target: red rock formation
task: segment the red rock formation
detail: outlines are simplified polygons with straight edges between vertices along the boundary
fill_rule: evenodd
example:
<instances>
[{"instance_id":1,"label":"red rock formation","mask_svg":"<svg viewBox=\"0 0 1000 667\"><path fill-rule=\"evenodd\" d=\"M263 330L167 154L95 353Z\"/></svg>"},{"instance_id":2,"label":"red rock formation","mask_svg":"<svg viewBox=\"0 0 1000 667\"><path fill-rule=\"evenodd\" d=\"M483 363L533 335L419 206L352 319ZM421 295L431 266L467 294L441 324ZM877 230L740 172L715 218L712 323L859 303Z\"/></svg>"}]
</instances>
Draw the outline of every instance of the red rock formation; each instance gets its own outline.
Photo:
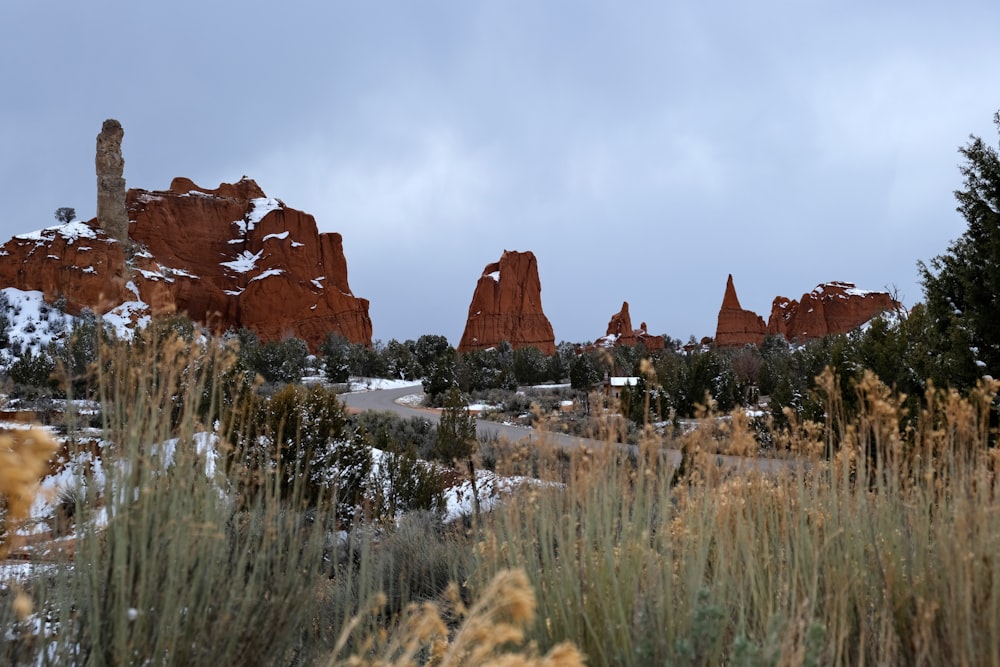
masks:
<instances>
[{"instance_id":1,"label":"red rock formation","mask_svg":"<svg viewBox=\"0 0 1000 667\"><path fill-rule=\"evenodd\" d=\"M622 309L611 317L607 329L606 335L595 342L594 347L609 347L619 345L635 345L641 343L649 351L663 350L666 342L662 336L648 334L646 323L642 323L639 329L633 329L629 312L629 305L627 301L622 304Z\"/></svg>"},{"instance_id":2,"label":"red rock formation","mask_svg":"<svg viewBox=\"0 0 1000 667\"><path fill-rule=\"evenodd\" d=\"M884 311L897 311L901 306L887 292L877 292L857 289L854 284L845 282L830 282L819 285L811 293L803 294L799 302L779 296L774 299L768 323L768 333L782 336L789 340L806 340L833 334L846 333L860 326Z\"/></svg>"},{"instance_id":3,"label":"red rock formation","mask_svg":"<svg viewBox=\"0 0 1000 667\"><path fill-rule=\"evenodd\" d=\"M12 238L0 248L0 288L11 287L26 291L39 290L51 304L62 297L68 312L76 314L86 306L101 314L129 299L131 294L126 287L124 252L122 246L102 231L82 222L72 222L67 224Z\"/></svg>"},{"instance_id":4,"label":"red rock formation","mask_svg":"<svg viewBox=\"0 0 1000 667\"><path fill-rule=\"evenodd\" d=\"M533 345L547 355L556 353L553 330L542 309L540 294L541 290L536 258L531 252L505 251L499 261L486 266L478 282L471 302L466 326L458 348L459 352L491 348L506 340L516 349Z\"/></svg>"},{"instance_id":5,"label":"red rock formation","mask_svg":"<svg viewBox=\"0 0 1000 667\"><path fill-rule=\"evenodd\" d=\"M97 228L97 223L75 223L12 239L0 249L0 286L42 291L50 303L63 296L71 313L87 306L102 313L126 301L142 301L153 314L177 310L217 330L241 327L253 329L264 342L292 336L304 339L314 352L330 332L339 332L352 342L370 344L372 331L367 300L352 296L340 234L319 234L313 217L267 197L255 182L246 178L235 184L223 184L215 190L201 189L188 179L175 179L168 191L129 190L127 198L131 258L126 262L124 246Z\"/></svg>"},{"instance_id":6,"label":"red rock formation","mask_svg":"<svg viewBox=\"0 0 1000 667\"><path fill-rule=\"evenodd\" d=\"M665 336L648 334L646 322L642 322L639 329L634 331L637 341L643 345L649 351L654 351L663 350L666 346Z\"/></svg>"},{"instance_id":7,"label":"red rock formation","mask_svg":"<svg viewBox=\"0 0 1000 667\"><path fill-rule=\"evenodd\" d=\"M619 312L611 317L608 325L605 340L612 340L615 345L635 345L637 341L636 336L633 330L629 311L628 302L626 301Z\"/></svg>"},{"instance_id":8,"label":"red rock formation","mask_svg":"<svg viewBox=\"0 0 1000 667\"><path fill-rule=\"evenodd\" d=\"M773 300L771 313L766 328L759 316L740 307L730 274L719 318L715 342L717 346L741 346L747 344L759 345L766 334L783 336L788 340L807 340L833 334L846 333L860 326L884 311L897 311L902 307L888 293L858 290L853 283L833 282L821 284L798 301L779 296Z\"/></svg>"},{"instance_id":9,"label":"red rock formation","mask_svg":"<svg viewBox=\"0 0 1000 667\"><path fill-rule=\"evenodd\" d=\"M742 346L748 344L758 345L762 343L767 332L767 327L762 318L753 312L742 308L739 302L734 285L731 273L728 278L723 302L718 315L715 343L719 347Z\"/></svg>"}]
</instances>

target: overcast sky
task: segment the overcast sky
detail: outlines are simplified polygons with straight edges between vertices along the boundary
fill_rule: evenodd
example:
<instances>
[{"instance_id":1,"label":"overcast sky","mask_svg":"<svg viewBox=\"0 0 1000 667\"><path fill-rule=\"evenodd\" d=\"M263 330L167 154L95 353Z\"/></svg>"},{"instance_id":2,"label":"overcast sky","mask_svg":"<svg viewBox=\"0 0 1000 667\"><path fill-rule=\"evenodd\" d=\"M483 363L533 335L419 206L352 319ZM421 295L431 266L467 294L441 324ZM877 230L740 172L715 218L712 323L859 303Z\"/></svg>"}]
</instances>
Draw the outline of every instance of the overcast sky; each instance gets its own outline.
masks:
<instances>
[{"instance_id":1,"label":"overcast sky","mask_svg":"<svg viewBox=\"0 0 1000 667\"><path fill-rule=\"evenodd\" d=\"M728 273L732 273L742 305L767 317L776 294L796 298L822 281L845 280L873 290L895 285L909 306L922 298L916 263L939 254L966 228L951 193L961 185L958 149L972 133L998 145L991 117L1000 106L1000 3L990 0L945 3L763 0L710 2L402 1L174 2L5 0L0 7L0 237L54 225L53 210L72 205L82 220L95 215L94 141L104 118L117 118L124 126L125 176L129 187L164 190L176 175L210 188L249 175L271 196L314 215L321 231L342 232L353 293L370 300L375 337L384 341L438 332L458 344L477 278L505 249L533 251L538 259L544 308L559 340L584 341L603 335L609 319L627 299L635 325L676 337L713 335Z\"/></svg>"}]
</instances>

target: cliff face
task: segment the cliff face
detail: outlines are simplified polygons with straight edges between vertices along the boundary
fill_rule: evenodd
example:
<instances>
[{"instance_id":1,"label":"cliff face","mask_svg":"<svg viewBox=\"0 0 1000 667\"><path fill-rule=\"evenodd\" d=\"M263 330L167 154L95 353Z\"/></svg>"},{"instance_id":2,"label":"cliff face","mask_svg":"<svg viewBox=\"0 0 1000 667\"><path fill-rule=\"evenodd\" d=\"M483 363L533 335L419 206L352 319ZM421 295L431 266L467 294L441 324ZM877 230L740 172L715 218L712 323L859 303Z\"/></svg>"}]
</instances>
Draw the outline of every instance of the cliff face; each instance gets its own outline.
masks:
<instances>
[{"instance_id":1,"label":"cliff face","mask_svg":"<svg viewBox=\"0 0 1000 667\"><path fill-rule=\"evenodd\" d=\"M780 296L773 299L770 317L765 328L762 317L741 308L730 275L719 316L715 344L719 346L741 346L747 344L759 345L766 334L781 335L788 340L802 341L834 334L846 333L862 325L883 312L900 310L901 305L887 293L856 289L855 284L835 281L818 285L812 292L804 294L799 301Z\"/></svg>"},{"instance_id":2,"label":"cliff face","mask_svg":"<svg viewBox=\"0 0 1000 667\"><path fill-rule=\"evenodd\" d=\"M541 289L536 259L532 252L505 251L498 262L487 265L477 283L469 310L467 323L457 351L462 352L493 347L506 339L515 349L530 346L537 348L547 355L556 353L553 330L542 309L540 293Z\"/></svg>"},{"instance_id":3,"label":"cliff face","mask_svg":"<svg viewBox=\"0 0 1000 667\"><path fill-rule=\"evenodd\" d=\"M738 299L731 274L729 274L723 302L718 315L715 343L718 346L742 346L746 344L761 345L768 330L762 318L753 312L742 308Z\"/></svg>"},{"instance_id":4,"label":"cliff face","mask_svg":"<svg viewBox=\"0 0 1000 667\"><path fill-rule=\"evenodd\" d=\"M178 276L174 293L177 308L197 320L212 323L217 319L221 328L245 326L256 331L262 340L277 340L290 336L304 339L314 351L330 332L338 332L352 342L371 344L372 325L368 313L369 301L355 297L349 287L341 235L334 233L319 234L313 217L266 196L254 181L246 178L235 184L224 184L213 190L200 188L188 179L177 178L166 191L129 190L130 238Z\"/></svg>"},{"instance_id":5,"label":"cliff face","mask_svg":"<svg viewBox=\"0 0 1000 667\"><path fill-rule=\"evenodd\" d=\"M97 221L74 223L11 239L0 251L6 255L0 265L0 286L42 291L50 304L62 296L70 313L88 307L101 314L127 301L142 303L148 314L180 311L218 331L241 327L253 329L264 342L291 336L302 338L315 351L329 332L338 332L352 342L371 344L371 329L367 300L354 297L348 284L346 264L340 234L319 234L313 217L267 197L254 181L246 179L211 190L200 188L188 179L175 179L167 191L128 190L127 199L130 245L127 261L125 245L98 228Z\"/></svg>"}]
</instances>

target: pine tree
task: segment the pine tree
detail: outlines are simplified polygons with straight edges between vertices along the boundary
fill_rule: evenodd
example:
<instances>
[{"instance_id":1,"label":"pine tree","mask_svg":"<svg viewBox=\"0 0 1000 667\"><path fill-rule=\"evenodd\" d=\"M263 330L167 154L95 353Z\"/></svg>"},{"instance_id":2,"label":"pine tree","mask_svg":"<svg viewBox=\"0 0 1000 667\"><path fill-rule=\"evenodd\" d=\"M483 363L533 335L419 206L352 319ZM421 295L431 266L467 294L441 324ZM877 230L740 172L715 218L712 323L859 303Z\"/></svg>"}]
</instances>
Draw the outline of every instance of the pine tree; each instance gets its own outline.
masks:
<instances>
[{"instance_id":1,"label":"pine tree","mask_svg":"<svg viewBox=\"0 0 1000 667\"><path fill-rule=\"evenodd\" d=\"M938 370L946 376L933 379L962 388L970 387L983 373L1000 378L1000 158L996 148L987 145L980 137L971 136L969 144L959 149L966 162L959 167L964 179L964 189L954 192L959 204L957 209L967 221L968 227L961 237L951 244L945 254L932 258L929 267L921 262L920 267L928 314L933 325L934 344L939 355ZM1000 111L994 114L994 123L1000 133Z\"/></svg>"}]
</instances>

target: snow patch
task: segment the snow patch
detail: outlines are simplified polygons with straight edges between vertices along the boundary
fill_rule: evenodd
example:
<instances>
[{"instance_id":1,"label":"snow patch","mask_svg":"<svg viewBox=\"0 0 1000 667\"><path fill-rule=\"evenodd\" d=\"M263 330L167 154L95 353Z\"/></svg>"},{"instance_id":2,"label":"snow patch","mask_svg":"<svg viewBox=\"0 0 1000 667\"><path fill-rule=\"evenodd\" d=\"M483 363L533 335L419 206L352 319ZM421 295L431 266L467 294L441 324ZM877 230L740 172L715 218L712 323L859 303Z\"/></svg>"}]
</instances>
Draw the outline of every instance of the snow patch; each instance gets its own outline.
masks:
<instances>
[{"instance_id":1,"label":"snow patch","mask_svg":"<svg viewBox=\"0 0 1000 667\"><path fill-rule=\"evenodd\" d=\"M52 238L57 234L64 237L71 245L76 239L83 238L97 239L97 234L94 229L84 223L77 221L66 223L66 224L54 226L15 236L14 238L18 239L39 241L48 238Z\"/></svg>"},{"instance_id":2,"label":"snow patch","mask_svg":"<svg viewBox=\"0 0 1000 667\"><path fill-rule=\"evenodd\" d=\"M421 387L422 392L422 382L418 380L414 381L386 379L384 378L363 378L357 377L351 379L349 383L351 393L375 390L386 390L413 387Z\"/></svg>"},{"instance_id":3,"label":"snow patch","mask_svg":"<svg viewBox=\"0 0 1000 667\"><path fill-rule=\"evenodd\" d=\"M274 198L268 198L258 198L251 200L252 210L246 215L246 220L248 225L248 229L252 229L270 212L281 209L282 205L280 201Z\"/></svg>"},{"instance_id":4,"label":"snow patch","mask_svg":"<svg viewBox=\"0 0 1000 667\"><path fill-rule=\"evenodd\" d=\"M268 269L251 279L250 282L260 280L269 277L283 274L285 270L279 269Z\"/></svg>"},{"instance_id":5,"label":"snow patch","mask_svg":"<svg viewBox=\"0 0 1000 667\"><path fill-rule=\"evenodd\" d=\"M8 333L10 344L0 350L0 356L6 363L13 360L12 346L19 344L25 351L30 350L34 354L39 354L52 343L63 339L71 324L72 318L45 302L41 290L24 291L14 288L5 288L0 291L6 303L6 313L9 323Z\"/></svg>"},{"instance_id":6,"label":"snow patch","mask_svg":"<svg viewBox=\"0 0 1000 667\"><path fill-rule=\"evenodd\" d=\"M105 324L112 329L118 338L125 340L130 340L135 330L145 328L151 321L150 309L146 303L137 300L123 303L103 315L102 319Z\"/></svg>"},{"instance_id":7,"label":"snow patch","mask_svg":"<svg viewBox=\"0 0 1000 667\"><path fill-rule=\"evenodd\" d=\"M263 249L256 254L252 254L248 251L244 250L236 259L228 262L220 262L221 265L235 272L241 273L245 273L254 269L257 262L263 254Z\"/></svg>"},{"instance_id":8,"label":"snow patch","mask_svg":"<svg viewBox=\"0 0 1000 667\"><path fill-rule=\"evenodd\" d=\"M271 239L284 240L289 236L289 231L285 231L280 233L274 233L266 235L262 240L263 243Z\"/></svg>"}]
</instances>

